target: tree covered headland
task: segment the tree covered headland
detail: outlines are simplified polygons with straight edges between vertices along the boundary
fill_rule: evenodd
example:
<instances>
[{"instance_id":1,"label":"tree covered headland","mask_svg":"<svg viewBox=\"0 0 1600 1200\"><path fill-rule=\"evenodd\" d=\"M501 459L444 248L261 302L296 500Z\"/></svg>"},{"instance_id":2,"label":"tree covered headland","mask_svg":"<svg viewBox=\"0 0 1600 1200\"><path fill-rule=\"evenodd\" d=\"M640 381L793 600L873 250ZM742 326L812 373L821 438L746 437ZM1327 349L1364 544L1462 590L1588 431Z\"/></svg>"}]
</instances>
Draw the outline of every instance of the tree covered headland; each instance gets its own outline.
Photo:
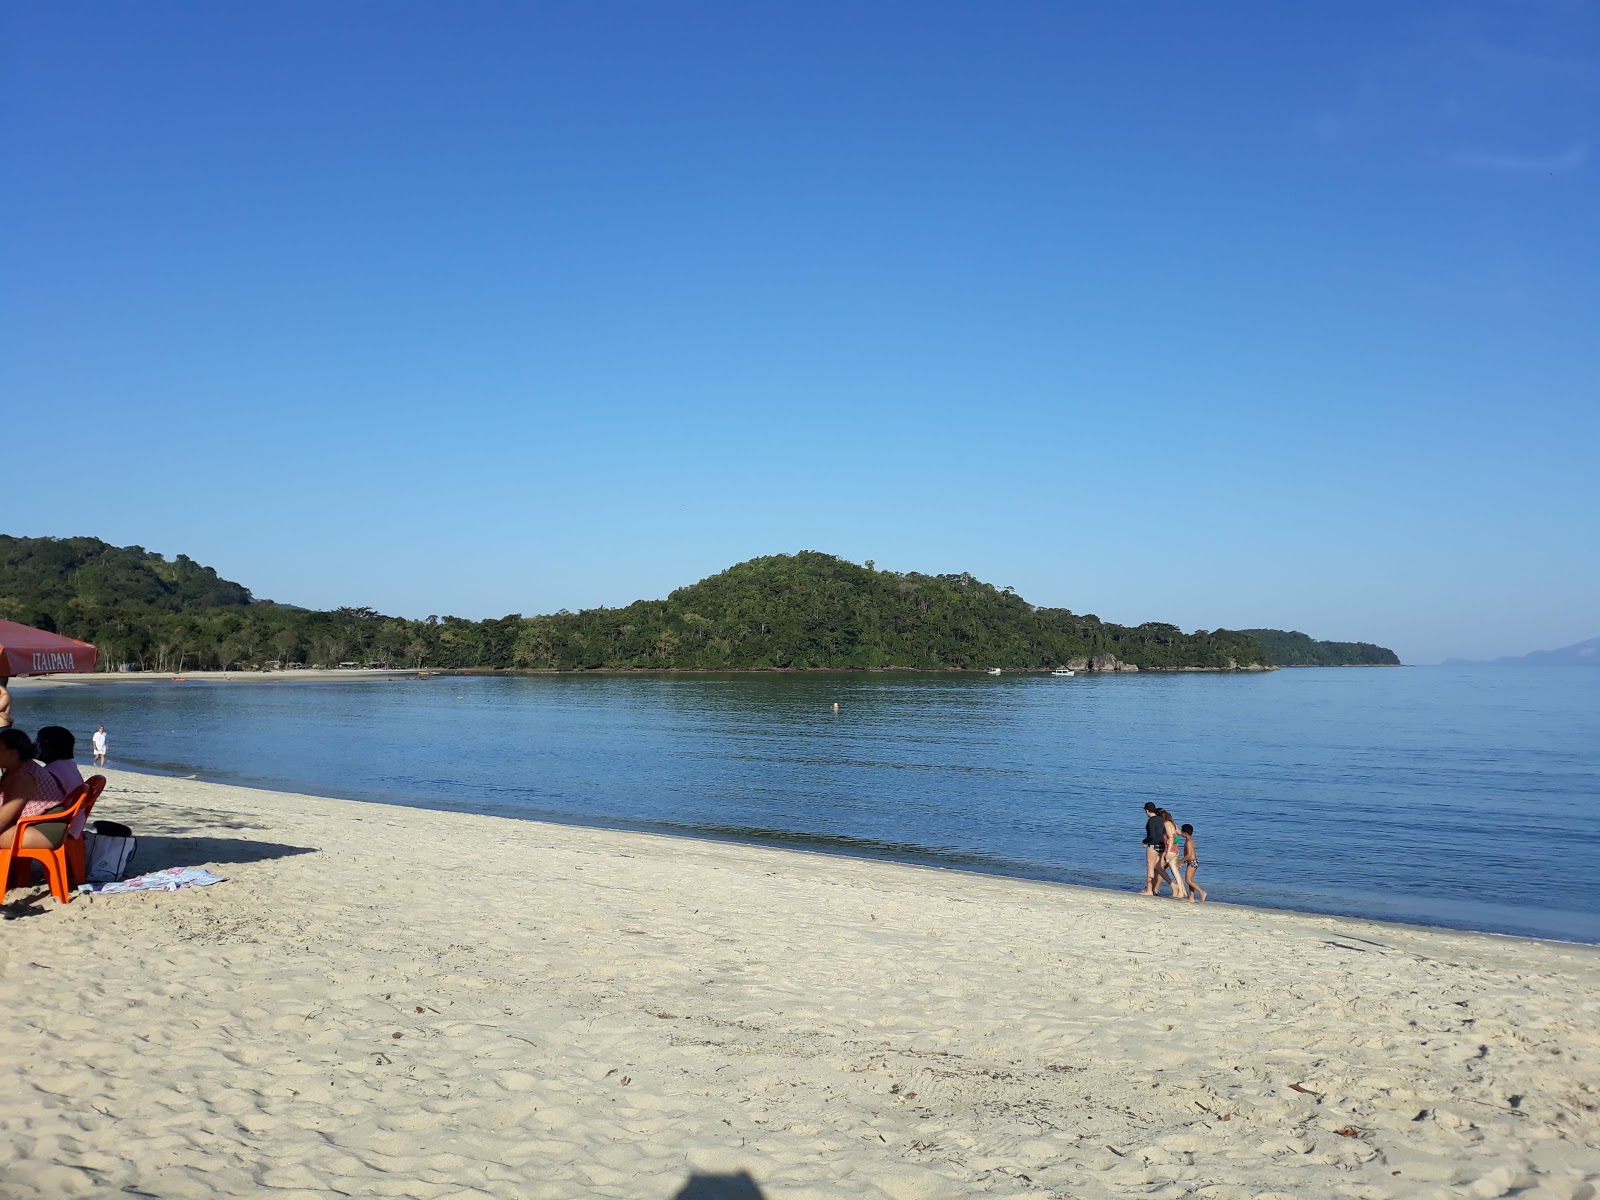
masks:
<instances>
[{"instance_id":1,"label":"tree covered headland","mask_svg":"<svg viewBox=\"0 0 1600 1200\"><path fill-rule=\"evenodd\" d=\"M1184 633L1174 626L1154 622L1131 629L1061 609L1034 608L1009 588L998 588L965 574L936 576L879 571L815 551L755 558L656 601L640 601L623 608L534 618L523 623L514 646L515 665L575 669L609 666L719 669L804 668L861 668L972 669L992 666L1038 669L1106 655L1141 669L1193 667L1229 668L1269 664L1264 647L1255 639L1225 631Z\"/></svg>"},{"instance_id":2,"label":"tree covered headland","mask_svg":"<svg viewBox=\"0 0 1600 1200\"><path fill-rule=\"evenodd\" d=\"M96 643L108 671L128 662L146 670L248 669L279 663L545 669L690 669L707 670L841 668L977 669L992 666L1031 670L1091 661L1100 669L1238 669L1266 667L1275 661L1261 631L1183 631L1159 622L1129 628L1063 609L1033 607L1012 591L962 575L883 572L813 551L753 559L657 600L642 600L621 608L473 621L451 616L411 620L356 607L317 612L254 599L247 589L180 555L173 563L137 547L117 548L93 538L22 538L0 535L0 616Z\"/></svg>"},{"instance_id":3,"label":"tree covered headland","mask_svg":"<svg viewBox=\"0 0 1600 1200\"><path fill-rule=\"evenodd\" d=\"M1392 650L1371 643L1357 642L1318 641L1301 632L1265 629L1249 629L1242 632L1256 638L1265 645L1277 666L1360 666L1401 665L1398 657Z\"/></svg>"}]
</instances>

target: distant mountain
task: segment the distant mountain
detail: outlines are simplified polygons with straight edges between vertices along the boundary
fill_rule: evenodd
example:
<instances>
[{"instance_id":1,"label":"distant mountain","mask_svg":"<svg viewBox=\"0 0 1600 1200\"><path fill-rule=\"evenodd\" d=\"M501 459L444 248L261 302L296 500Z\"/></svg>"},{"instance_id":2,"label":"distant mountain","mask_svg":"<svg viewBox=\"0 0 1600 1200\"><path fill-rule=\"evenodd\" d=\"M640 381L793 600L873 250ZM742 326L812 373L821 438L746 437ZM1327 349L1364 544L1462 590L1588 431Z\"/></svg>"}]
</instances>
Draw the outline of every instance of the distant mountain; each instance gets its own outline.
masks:
<instances>
[{"instance_id":1,"label":"distant mountain","mask_svg":"<svg viewBox=\"0 0 1600 1200\"><path fill-rule=\"evenodd\" d=\"M1569 666L1573 665L1600 666L1600 636L1555 650L1536 651L1522 656L1507 656L1486 662L1457 659L1447 659L1444 665L1502 665Z\"/></svg>"},{"instance_id":2,"label":"distant mountain","mask_svg":"<svg viewBox=\"0 0 1600 1200\"><path fill-rule=\"evenodd\" d=\"M1266 646L1277 665L1288 667L1315 666L1400 666L1399 658L1392 650L1371 643L1359 642L1318 641L1301 632L1266 629L1247 629L1239 631L1256 638Z\"/></svg>"}]
</instances>

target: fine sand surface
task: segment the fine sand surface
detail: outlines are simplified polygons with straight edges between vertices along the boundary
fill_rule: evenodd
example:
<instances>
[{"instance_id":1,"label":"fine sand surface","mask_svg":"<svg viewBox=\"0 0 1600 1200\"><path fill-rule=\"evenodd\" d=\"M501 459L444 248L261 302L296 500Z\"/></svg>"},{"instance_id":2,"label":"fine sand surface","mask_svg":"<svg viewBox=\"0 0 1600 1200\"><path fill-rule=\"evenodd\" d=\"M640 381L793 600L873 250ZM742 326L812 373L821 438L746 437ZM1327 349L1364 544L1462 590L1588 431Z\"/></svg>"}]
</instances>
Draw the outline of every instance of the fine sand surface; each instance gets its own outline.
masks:
<instances>
[{"instance_id":1,"label":"fine sand surface","mask_svg":"<svg viewBox=\"0 0 1600 1200\"><path fill-rule=\"evenodd\" d=\"M1171 901L817 855L346 802L115 772L96 816L126 821L143 837L137 866L209 865L233 881L178 893L80 899L62 909L37 888L12 889L0 933L0 1193L7 1197L755 1197L1288 1197L1594 1197L1600 1176L1600 953L1595 948ZM1131 814L1130 873L1137 870L1137 813Z\"/></svg>"}]
</instances>

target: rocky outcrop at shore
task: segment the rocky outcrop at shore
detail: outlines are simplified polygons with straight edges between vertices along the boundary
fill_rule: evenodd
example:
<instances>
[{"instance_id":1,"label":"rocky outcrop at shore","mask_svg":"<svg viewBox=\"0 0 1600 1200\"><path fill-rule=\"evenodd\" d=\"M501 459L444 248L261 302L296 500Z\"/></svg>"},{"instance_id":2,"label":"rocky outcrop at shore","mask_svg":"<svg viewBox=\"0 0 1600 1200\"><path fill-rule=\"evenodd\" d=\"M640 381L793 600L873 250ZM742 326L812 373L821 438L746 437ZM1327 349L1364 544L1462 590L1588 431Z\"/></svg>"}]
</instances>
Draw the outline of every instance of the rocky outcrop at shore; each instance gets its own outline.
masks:
<instances>
[{"instance_id":1,"label":"rocky outcrop at shore","mask_svg":"<svg viewBox=\"0 0 1600 1200\"><path fill-rule=\"evenodd\" d=\"M1101 653L1091 656L1068 660L1067 667L1076 672L1086 671L1097 672L1137 672L1141 669L1135 664L1120 661L1115 655L1108 653Z\"/></svg>"},{"instance_id":2,"label":"rocky outcrop at shore","mask_svg":"<svg viewBox=\"0 0 1600 1200\"><path fill-rule=\"evenodd\" d=\"M1123 661L1109 653L1100 653L1092 656L1070 659L1065 665L1074 672L1117 673L1137 673L1142 669L1136 664ZM1231 658L1225 666L1152 667L1147 669L1171 673L1182 672L1261 672L1277 670L1275 666L1256 663L1240 664Z\"/></svg>"}]
</instances>

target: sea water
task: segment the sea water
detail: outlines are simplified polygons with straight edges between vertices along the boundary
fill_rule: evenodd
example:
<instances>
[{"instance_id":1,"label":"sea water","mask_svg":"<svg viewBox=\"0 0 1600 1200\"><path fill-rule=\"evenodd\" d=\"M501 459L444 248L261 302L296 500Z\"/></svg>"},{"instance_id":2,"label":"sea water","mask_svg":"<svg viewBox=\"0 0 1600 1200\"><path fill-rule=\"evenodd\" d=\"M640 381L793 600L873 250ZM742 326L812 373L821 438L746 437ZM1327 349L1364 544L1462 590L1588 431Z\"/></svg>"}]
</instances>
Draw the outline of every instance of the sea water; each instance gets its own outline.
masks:
<instances>
[{"instance_id":1,"label":"sea water","mask_svg":"<svg viewBox=\"0 0 1600 1200\"><path fill-rule=\"evenodd\" d=\"M1591 942L1600 941L1600 670L1585 668L1288 669L1273 673L1086 676L919 674L452 676L391 681L202 683L146 682L17 690L19 725L64 724L78 732L83 762L94 726L108 726L113 764L310 794L777 845L1128 890L1141 886L1144 801L1151 800L1196 827L1202 883L1217 900Z\"/></svg>"}]
</instances>

